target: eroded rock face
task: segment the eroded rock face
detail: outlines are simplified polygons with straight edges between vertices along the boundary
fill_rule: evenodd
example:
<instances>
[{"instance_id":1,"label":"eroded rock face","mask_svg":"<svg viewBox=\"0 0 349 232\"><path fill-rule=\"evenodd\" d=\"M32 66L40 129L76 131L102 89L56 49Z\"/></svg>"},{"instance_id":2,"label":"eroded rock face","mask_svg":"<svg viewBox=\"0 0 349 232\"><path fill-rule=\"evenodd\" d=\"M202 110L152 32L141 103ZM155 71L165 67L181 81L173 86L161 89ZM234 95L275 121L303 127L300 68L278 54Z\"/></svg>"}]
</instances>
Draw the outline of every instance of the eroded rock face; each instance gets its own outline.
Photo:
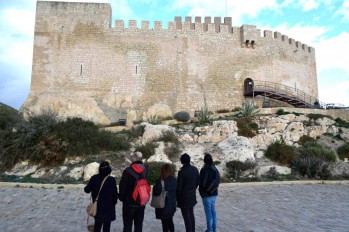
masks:
<instances>
[{"instance_id":1,"label":"eroded rock face","mask_svg":"<svg viewBox=\"0 0 349 232\"><path fill-rule=\"evenodd\" d=\"M303 123L299 122L291 122L287 127L284 132L283 131L282 137L286 144L291 145L293 145L294 142L298 142L301 136L302 136L306 134L306 131L303 125Z\"/></svg>"},{"instance_id":2,"label":"eroded rock face","mask_svg":"<svg viewBox=\"0 0 349 232\"><path fill-rule=\"evenodd\" d=\"M89 120L97 124L107 125L111 122L106 116L99 106L95 99L86 96L74 95L65 95L41 94L40 97L31 96L26 100L25 105L21 110L24 114L41 114L45 110L50 110L58 114L58 116L62 118L75 117L79 117L85 120Z\"/></svg>"},{"instance_id":3,"label":"eroded rock face","mask_svg":"<svg viewBox=\"0 0 349 232\"><path fill-rule=\"evenodd\" d=\"M237 131L238 131L237 125L235 121L230 121L223 120L219 121L214 121L212 122L212 126L196 127L194 132L198 134L199 135L196 137L196 141L200 143L204 143L211 142L216 143L221 141L228 137L231 134Z\"/></svg>"},{"instance_id":4,"label":"eroded rock face","mask_svg":"<svg viewBox=\"0 0 349 232\"><path fill-rule=\"evenodd\" d=\"M24 161L24 162L17 163L11 171L7 172L4 173L7 175L24 176L31 174L36 172L38 168L38 165L29 165L28 162Z\"/></svg>"},{"instance_id":5,"label":"eroded rock face","mask_svg":"<svg viewBox=\"0 0 349 232\"><path fill-rule=\"evenodd\" d=\"M102 103L108 106L108 107L117 109L120 108L134 108L134 106L132 102L132 97L127 95L123 95L111 93L109 93L105 95L102 101Z\"/></svg>"},{"instance_id":6,"label":"eroded rock face","mask_svg":"<svg viewBox=\"0 0 349 232\"><path fill-rule=\"evenodd\" d=\"M254 147L250 139L240 136L230 135L228 138L219 143L218 142L218 146L221 150L224 155L224 161L227 162L234 160L244 162L248 160L252 160L253 161L255 160L254 153L255 152Z\"/></svg>"},{"instance_id":7,"label":"eroded rock face","mask_svg":"<svg viewBox=\"0 0 349 232\"><path fill-rule=\"evenodd\" d=\"M172 163L172 162L165 153L164 151L165 147L165 143L163 142L157 142L158 146L159 147L155 148L155 154L148 158L147 162L159 162Z\"/></svg>"}]
</instances>

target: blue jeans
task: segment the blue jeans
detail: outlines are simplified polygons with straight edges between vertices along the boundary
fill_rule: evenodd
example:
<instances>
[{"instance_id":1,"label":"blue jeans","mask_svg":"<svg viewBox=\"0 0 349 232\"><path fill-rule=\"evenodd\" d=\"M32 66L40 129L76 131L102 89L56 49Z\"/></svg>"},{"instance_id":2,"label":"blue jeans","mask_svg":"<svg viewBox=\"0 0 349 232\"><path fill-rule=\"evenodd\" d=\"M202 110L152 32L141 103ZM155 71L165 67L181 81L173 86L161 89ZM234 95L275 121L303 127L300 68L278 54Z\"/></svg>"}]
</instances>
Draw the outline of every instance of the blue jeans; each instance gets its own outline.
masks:
<instances>
[{"instance_id":1,"label":"blue jeans","mask_svg":"<svg viewBox=\"0 0 349 232\"><path fill-rule=\"evenodd\" d=\"M210 197L206 197L202 198L204 208L206 217L207 228L207 232L216 232L216 223L217 225L216 213L215 204L217 196L208 196Z\"/></svg>"}]
</instances>

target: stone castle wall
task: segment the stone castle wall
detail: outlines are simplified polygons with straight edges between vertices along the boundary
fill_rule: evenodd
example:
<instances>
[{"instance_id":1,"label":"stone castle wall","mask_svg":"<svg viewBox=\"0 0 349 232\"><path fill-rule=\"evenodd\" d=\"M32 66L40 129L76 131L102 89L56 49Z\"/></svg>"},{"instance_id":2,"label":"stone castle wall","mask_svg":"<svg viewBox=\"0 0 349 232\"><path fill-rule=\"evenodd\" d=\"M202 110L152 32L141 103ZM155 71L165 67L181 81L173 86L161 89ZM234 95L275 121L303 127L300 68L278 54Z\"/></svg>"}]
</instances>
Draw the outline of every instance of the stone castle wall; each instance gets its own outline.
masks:
<instances>
[{"instance_id":1,"label":"stone castle wall","mask_svg":"<svg viewBox=\"0 0 349 232\"><path fill-rule=\"evenodd\" d=\"M37 2L31 91L29 97L22 108L31 111L36 111L46 106L62 112L65 116L70 116L69 110L73 116L80 116L103 123L112 122L125 117L139 118L147 109L155 104L167 105L173 113L184 110L192 113L207 104L210 110L229 109L239 106L244 100L243 91L244 79L249 78L254 80L276 82L297 88L315 97L318 97L315 55L314 49L277 32L266 31L262 32L254 26L248 25L234 28L230 17L222 18L198 17L186 17L184 23L179 16L165 28L162 22L155 21L152 29L149 21L137 22L131 19L126 28L123 20L115 20L115 27L111 26L111 8L109 4L93 3Z\"/></svg>"}]
</instances>

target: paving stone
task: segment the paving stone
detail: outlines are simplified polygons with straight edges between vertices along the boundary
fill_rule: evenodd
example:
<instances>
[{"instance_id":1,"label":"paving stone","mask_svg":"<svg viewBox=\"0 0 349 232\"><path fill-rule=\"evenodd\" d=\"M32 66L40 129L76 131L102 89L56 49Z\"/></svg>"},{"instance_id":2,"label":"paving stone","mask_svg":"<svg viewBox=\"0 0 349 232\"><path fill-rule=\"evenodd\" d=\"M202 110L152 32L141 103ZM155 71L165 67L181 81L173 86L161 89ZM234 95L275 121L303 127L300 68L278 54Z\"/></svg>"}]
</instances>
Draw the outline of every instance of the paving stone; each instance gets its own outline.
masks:
<instances>
[{"instance_id":1,"label":"paving stone","mask_svg":"<svg viewBox=\"0 0 349 232\"><path fill-rule=\"evenodd\" d=\"M349 213L349 184L335 185L325 184L327 185L278 185L221 187L217 201L217 214L218 220L217 231L222 232L240 231L247 232L293 231L306 232L319 232L323 231L344 232L349 232L349 221L347 217ZM86 231L86 223L87 217L85 208L90 200L89 195L84 193L81 188L71 189L56 189L5 187L0 187L0 198L2 202L0 206L0 231L13 232L24 231L28 232L33 231L37 232L44 231ZM144 221L143 232L162 231L160 220L155 219L155 213L153 208L147 206ZM196 231L205 231L206 227L205 216L201 199L198 195L198 203L194 210L196 221ZM122 205L119 201L115 209L117 218L112 224L112 231L122 231L122 220L121 211ZM184 232L185 228L180 209L177 209L174 218L175 227L177 232Z\"/></svg>"}]
</instances>

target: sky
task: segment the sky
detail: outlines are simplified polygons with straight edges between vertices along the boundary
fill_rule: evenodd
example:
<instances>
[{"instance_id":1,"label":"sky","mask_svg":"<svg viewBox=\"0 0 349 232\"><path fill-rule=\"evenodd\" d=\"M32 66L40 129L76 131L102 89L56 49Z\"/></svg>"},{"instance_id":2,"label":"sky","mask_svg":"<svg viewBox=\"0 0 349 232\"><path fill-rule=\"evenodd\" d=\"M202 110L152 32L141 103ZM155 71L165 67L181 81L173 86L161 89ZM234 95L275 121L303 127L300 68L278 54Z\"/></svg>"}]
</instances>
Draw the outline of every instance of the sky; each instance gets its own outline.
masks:
<instances>
[{"instance_id":1,"label":"sky","mask_svg":"<svg viewBox=\"0 0 349 232\"><path fill-rule=\"evenodd\" d=\"M176 16L191 16L232 17L233 26L240 26L244 24L256 25L259 29L279 32L315 48L316 56L319 97L320 101L327 103L340 103L349 107L349 0L92 0L88 1L82 0L75 0L81 2L97 2L110 3L112 7L113 21L117 19L128 20L136 20L163 21L164 26ZM0 0L0 101L18 110L29 95L31 75L36 0Z\"/></svg>"}]
</instances>

